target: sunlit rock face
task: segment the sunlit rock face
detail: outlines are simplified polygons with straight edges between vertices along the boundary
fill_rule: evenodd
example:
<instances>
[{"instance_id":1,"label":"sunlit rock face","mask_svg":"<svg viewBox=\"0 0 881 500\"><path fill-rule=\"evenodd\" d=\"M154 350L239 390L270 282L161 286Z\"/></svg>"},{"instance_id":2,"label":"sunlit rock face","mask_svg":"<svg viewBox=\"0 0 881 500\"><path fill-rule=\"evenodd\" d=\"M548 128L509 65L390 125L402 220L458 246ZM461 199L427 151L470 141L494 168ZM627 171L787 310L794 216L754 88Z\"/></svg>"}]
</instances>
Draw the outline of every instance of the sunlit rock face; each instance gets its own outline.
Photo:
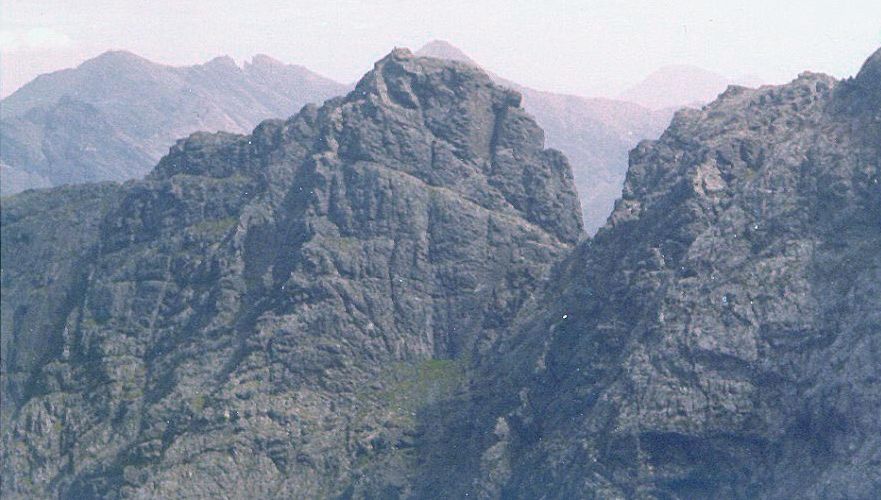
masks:
<instances>
[{"instance_id":1,"label":"sunlit rock face","mask_svg":"<svg viewBox=\"0 0 881 500\"><path fill-rule=\"evenodd\" d=\"M463 387L465 363L503 334L551 265L571 249L583 232L570 166L560 153L543 149L543 133L519 106L519 94L495 85L478 69L458 63L417 57L398 49L376 64L348 96L305 108L287 121L264 121L250 136L199 133L178 142L145 180L117 186L91 185L17 195L3 203L3 497L184 497L296 498L411 491L409 474L425 429L422 423L442 399Z\"/></svg>"}]
</instances>

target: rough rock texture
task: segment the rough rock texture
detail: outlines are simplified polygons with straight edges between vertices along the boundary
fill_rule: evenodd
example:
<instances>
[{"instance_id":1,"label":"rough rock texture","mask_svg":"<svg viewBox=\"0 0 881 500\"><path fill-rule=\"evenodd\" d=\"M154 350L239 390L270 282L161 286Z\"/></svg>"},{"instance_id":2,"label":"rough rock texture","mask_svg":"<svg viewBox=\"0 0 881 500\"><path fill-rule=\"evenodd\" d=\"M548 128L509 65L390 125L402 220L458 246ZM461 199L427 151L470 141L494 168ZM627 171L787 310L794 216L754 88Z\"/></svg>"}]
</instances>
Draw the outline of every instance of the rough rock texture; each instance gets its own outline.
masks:
<instances>
[{"instance_id":1,"label":"rough rock texture","mask_svg":"<svg viewBox=\"0 0 881 500\"><path fill-rule=\"evenodd\" d=\"M541 299L524 308L511 337L506 336L482 359L470 393L471 406L448 417L447 448L464 457L433 488L448 487L447 496L552 498L877 498L881 493L881 77L881 51L875 53L855 79L838 82L828 76L805 73L787 85L750 90L733 86L705 109L681 111L659 141L645 142L633 151L624 193L608 223L593 240L583 242L555 273Z\"/></svg>"},{"instance_id":2,"label":"rough rock texture","mask_svg":"<svg viewBox=\"0 0 881 500\"><path fill-rule=\"evenodd\" d=\"M708 107L680 112L663 136L634 149L622 199L595 238L575 244L582 229L570 170L560 153L542 148L542 133L519 106L519 95L497 86L472 66L392 52L347 97L303 110L289 121L265 121L251 135L197 134L177 144L145 181L26 193L4 200L2 211L2 497L183 497L282 498L876 498L881 496L881 80L881 50L870 58L856 78L842 81L807 72L788 85L751 90L733 86Z\"/></svg>"},{"instance_id":3,"label":"rough rock texture","mask_svg":"<svg viewBox=\"0 0 881 500\"><path fill-rule=\"evenodd\" d=\"M88 185L19 195L3 200L2 316L3 364L2 486L4 498L173 497L297 498L331 496L399 496L412 491L410 474L435 404L461 391L466 363L493 342L528 299L550 265L569 251L583 232L570 168L561 153L543 149L543 133L519 106L520 95L493 84L483 72L460 63L415 57L398 49L377 64L348 96L305 108L287 121L265 121L248 136L200 133L178 142L147 178L121 187Z\"/></svg>"},{"instance_id":4,"label":"rough rock texture","mask_svg":"<svg viewBox=\"0 0 881 500\"><path fill-rule=\"evenodd\" d=\"M333 82L298 66L286 65L260 54L239 68L229 57L218 57L203 65L172 67L154 63L127 52L113 51L90 60L75 68L41 76L2 101L0 131L0 193L7 195L27 189L106 180L122 181L144 177L175 140L198 130L246 133L265 118L291 116L307 102L320 103L328 98L348 92L351 87ZM628 153L641 139L656 139L670 121L672 109L654 111L630 102L599 98L590 98L539 91L490 74L496 83L517 90L523 97L523 105L546 133L547 146L561 150L572 163L587 232L592 234L604 224L623 185ZM435 40L419 50L416 55L476 63L448 43Z\"/></svg>"},{"instance_id":5,"label":"rough rock texture","mask_svg":"<svg viewBox=\"0 0 881 500\"><path fill-rule=\"evenodd\" d=\"M89 60L77 67L40 76L0 102L3 121L0 125L0 191L4 196L27 189L104 180L121 181L143 177L176 140L197 130L246 132L266 118L291 116L308 102L318 103L347 91L348 87L319 76L302 67L283 64L260 54L240 67L229 57L218 57L202 65L174 67L157 64L124 51L111 51Z\"/></svg>"},{"instance_id":6,"label":"rough rock texture","mask_svg":"<svg viewBox=\"0 0 881 500\"><path fill-rule=\"evenodd\" d=\"M523 86L495 75L491 75L496 82L522 94L524 108L535 117L536 121L545 132L548 146L558 149L564 153L572 165L577 189L580 197L586 232L592 234L605 223L621 190L627 168L628 152L642 140L657 138L669 123L674 109L652 110L632 102L603 98L592 98L541 91ZM416 54L461 61L474 65L479 65L455 47L444 41L434 41L421 48ZM725 88L723 84L712 96Z\"/></svg>"}]
</instances>

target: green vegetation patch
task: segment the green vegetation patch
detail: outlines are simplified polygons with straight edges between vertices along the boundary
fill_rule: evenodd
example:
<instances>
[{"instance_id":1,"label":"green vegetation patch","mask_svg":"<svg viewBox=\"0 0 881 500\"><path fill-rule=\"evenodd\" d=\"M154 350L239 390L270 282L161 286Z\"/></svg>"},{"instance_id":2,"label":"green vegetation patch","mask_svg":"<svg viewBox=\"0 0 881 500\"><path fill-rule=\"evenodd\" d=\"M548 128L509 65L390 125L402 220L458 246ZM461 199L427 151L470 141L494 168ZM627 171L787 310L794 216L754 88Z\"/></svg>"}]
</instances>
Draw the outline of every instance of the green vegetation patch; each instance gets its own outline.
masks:
<instances>
[{"instance_id":1,"label":"green vegetation patch","mask_svg":"<svg viewBox=\"0 0 881 500\"><path fill-rule=\"evenodd\" d=\"M217 238L224 235L238 223L238 219L235 217L225 217L227 218L204 220L189 227L191 231L201 236L211 238Z\"/></svg>"},{"instance_id":2,"label":"green vegetation patch","mask_svg":"<svg viewBox=\"0 0 881 500\"><path fill-rule=\"evenodd\" d=\"M393 407L407 413L414 413L434 403L455 397L466 380L466 368L467 364L466 360L443 359L431 359L415 363L396 363L383 378L384 389L379 396L380 400Z\"/></svg>"}]
</instances>

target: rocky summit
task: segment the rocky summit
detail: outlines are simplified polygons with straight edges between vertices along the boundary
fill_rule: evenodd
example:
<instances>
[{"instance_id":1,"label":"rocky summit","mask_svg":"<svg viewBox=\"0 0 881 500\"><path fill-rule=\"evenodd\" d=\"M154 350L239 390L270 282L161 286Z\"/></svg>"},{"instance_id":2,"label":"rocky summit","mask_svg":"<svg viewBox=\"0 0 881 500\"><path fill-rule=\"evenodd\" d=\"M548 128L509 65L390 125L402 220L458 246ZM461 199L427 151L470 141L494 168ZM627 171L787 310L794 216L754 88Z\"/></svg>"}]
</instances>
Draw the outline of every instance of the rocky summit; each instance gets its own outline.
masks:
<instances>
[{"instance_id":1,"label":"rocky summit","mask_svg":"<svg viewBox=\"0 0 881 500\"><path fill-rule=\"evenodd\" d=\"M423 415L463 385L464 365L506 329L552 263L571 249L583 232L570 166L559 152L543 149L543 133L519 106L520 95L497 86L479 70L463 64L417 57L398 49L376 64L348 96L305 108L287 121L264 121L251 135L197 134L178 142L145 180L122 185L90 185L24 193L3 201L3 264L3 498L178 497L294 498L336 496L366 491L407 494L407 471L424 432Z\"/></svg>"},{"instance_id":2,"label":"rocky summit","mask_svg":"<svg viewBox=\"0 0 881 500\"><path fill-rule=\"evenodd\" d=\"M592 235L605 223L612 210L614 202L620 195L627 167L628 152L642 140L657 138L669 123L674 109L652 110L630 102L604 98L590 98L542 91L527 87L488 72L496 83L515 90L523 96L523 105L545 132L548 145L563 152L571 163L581 204L586 232ZM456 60L474 65L478 64L460 50L444 41L434 41L417 50L417 55ZM713 95L724 89L724 84ZM683 85L689 90L693 85Z\"/></svg>"},{"instance_id":3,"label":"rocky summit","mask_svg":"<svg viewBox=\"0 0 881 500\"><path fill-rule=\"evenodd\" d=\"M787 85L752 90L733 86L703 109L680 111L660 140L643 142L632 151L624 191L606 225L585 240L570 166L558 151L544 149L543 133L520 106L520 94L499 86L474 65L394 51L375 66L347 96L304 108L288 121L265 121L249 135L198 133L178 142L143 181L68 187L4 197L2 209L2 492L4 498L873 498L881 495L881 51L874 53L856 77L841 81L806 72Z\"/></svg>"},{"instance_id":4,"label":"rocky summit","mask_svg":"<svg viewBox=\"0 0 881 500\"><path fill-rule=\"evenodd\" d=\"M450 486L446 496L536 498L877 498L881 493L881 101L881 49L870 58L856 78L839 82L825 75L805 73L787 85L750 90L734 86L704 109L680 111L659 141L644 142L632 152L624 191L607 225L594 238L579 245L554 274L536 302L523 308L512 328L483 358L465 408L446 422L448 444L468 459L435 487Z\"/></svg>"}]
</instances>

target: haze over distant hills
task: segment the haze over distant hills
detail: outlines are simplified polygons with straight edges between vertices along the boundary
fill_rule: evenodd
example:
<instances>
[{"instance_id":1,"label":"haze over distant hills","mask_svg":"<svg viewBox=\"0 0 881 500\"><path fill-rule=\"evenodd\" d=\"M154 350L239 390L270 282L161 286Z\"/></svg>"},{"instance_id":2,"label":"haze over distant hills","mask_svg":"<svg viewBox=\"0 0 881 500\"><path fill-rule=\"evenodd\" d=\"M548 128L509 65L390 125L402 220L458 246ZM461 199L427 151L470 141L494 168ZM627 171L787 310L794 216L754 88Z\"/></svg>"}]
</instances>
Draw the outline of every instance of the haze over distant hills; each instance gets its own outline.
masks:
<instances>
[{"instance_id":1,"label":"haze over distant hills","mask_svg":"<svg viewBox=\"0 0 881 500\"><path fill-rule=\"evenodd\" d=\"M308 102L318 103L347 91L351 86L331 81L300 66L284 64L262 54L239 66L230 57L218 57L202 65L175 67L158 64L125 51L110 51L73 68L42 75L0 102L3 121L0 127L0 189L4 195L31 188L105 180L123 181L144 176L176 140L198 130L246 133L263 119L289 117ZM583 97L536 90L491 74L496 82L522 93L524 105L545 131L547 145L564 152L573 166L587 232L591 233L604 224L623 183L628 153L640 140L657 138L672 116L671 102L686 103L709 100L725 88L724 77L695 68L663 69L626 93L634 101L660 106L658 110L623 100ZM416 52L420 55L480 65L448 42L432 41Z\"/></svg>"},{"instance_id":2,"label":"haze over distant hills","mask_svg":"<svg viewBox=\"0 0 881 500\"><path fill-rule=\"evenodd\" d=\"M175 67L158 64L125 51L110 51L85 62L78 67L40 76L0 102L2 121L0 129L3 195L24 189L101 180L126 180L143 176L178 139L198 130L246 133L264 118L291 116L308 102L321 102L330 97L344 93L348 87L311 72L303 67L285 64L261 54L239 67L230 57L218 57L202 65Z\"/></svg>"},{"instance_id":3,"label":"haze over distant hills","mask_svg":"<svg viewBox=\"0 0 881 500\"><path fill-rule=\"evenodd\" d=\"M669 122L673 110L654 111L633 103L603 98L590 98L542 91L523 86L493 74L489 74L496 82L514 89L522 94L524 108L534 116L545 132L547 145L560 150L566 155L573 167L576 185L581 199L586 230L591 233L604 224L615 200L620 194L626 168L628 153L640 140L657 138ZM428 44L416 52L417 55L450 59L480 66L459 49L444 41L437 40Z\"/></svg>"},{"instance_id":4,"label":"haze over distant hills","mask_svg":"<svg viewBox=\"0 0 881 500\"><path fill-rule=\"evenodd\" d=\"M758 87L764 83L757 77L748 75L737 78L730 78L702 68L686 65L669 65L654 71L643 80L620 94L619 98L628 101L656 110L689 106L698 107L713 100L730 85L738 85L750 87Z\"/></svg>"}]
</instances>

